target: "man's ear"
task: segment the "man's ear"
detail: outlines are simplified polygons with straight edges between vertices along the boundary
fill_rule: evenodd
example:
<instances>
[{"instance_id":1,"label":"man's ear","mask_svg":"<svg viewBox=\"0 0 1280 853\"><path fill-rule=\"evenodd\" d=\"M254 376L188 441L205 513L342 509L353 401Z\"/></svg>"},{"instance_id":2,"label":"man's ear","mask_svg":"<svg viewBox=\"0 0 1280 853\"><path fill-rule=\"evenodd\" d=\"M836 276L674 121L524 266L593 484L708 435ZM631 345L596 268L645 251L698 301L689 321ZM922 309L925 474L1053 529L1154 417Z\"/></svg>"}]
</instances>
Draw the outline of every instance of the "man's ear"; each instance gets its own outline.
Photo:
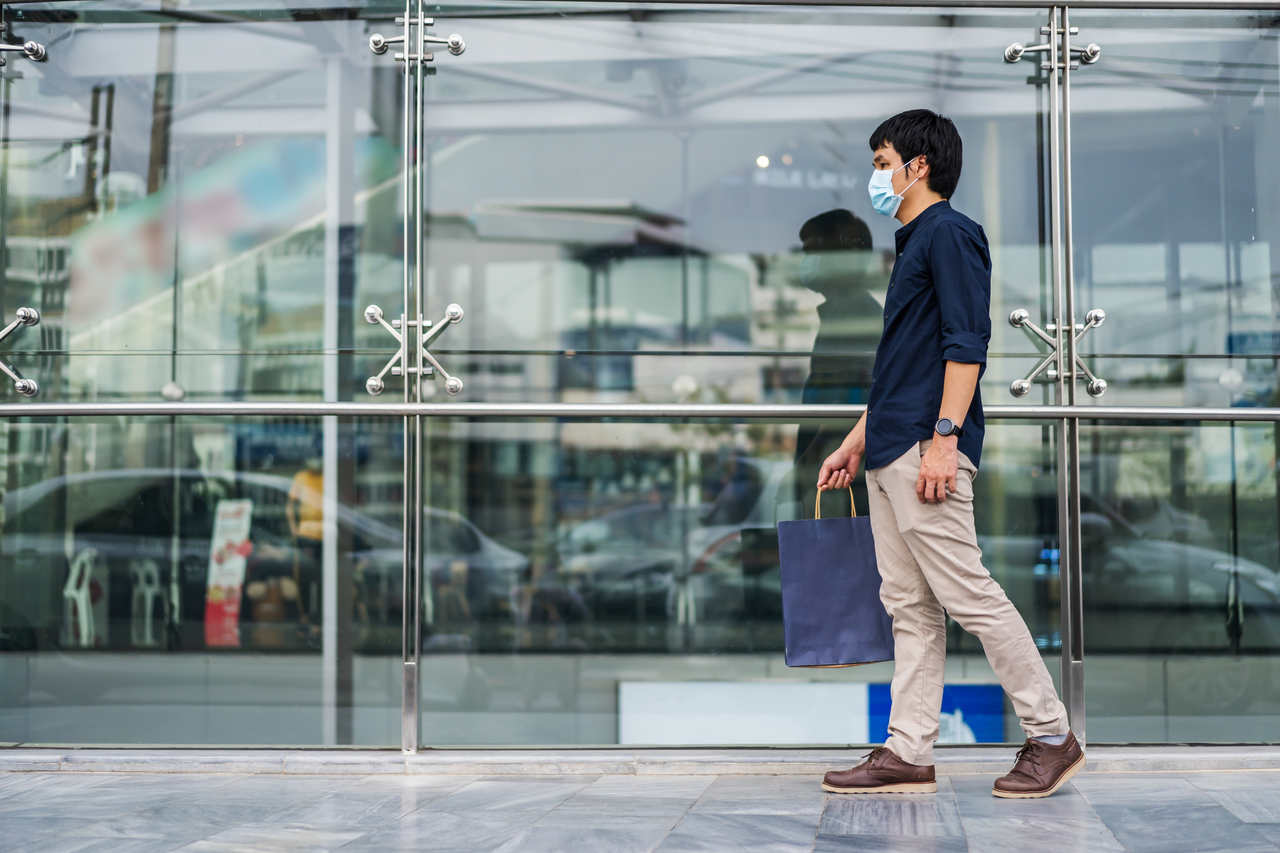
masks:
<instances>
[{"instance_id":1,"label":"man's ear","mask_svg":"<svg viewBox=\"0 0 1280 853\"><path fill-rule=\"evenodd\" d=\"M927 177L930 171L927 156L922 154L918 158L915 162L916 177Z\"/></svg>"}]
</instances>

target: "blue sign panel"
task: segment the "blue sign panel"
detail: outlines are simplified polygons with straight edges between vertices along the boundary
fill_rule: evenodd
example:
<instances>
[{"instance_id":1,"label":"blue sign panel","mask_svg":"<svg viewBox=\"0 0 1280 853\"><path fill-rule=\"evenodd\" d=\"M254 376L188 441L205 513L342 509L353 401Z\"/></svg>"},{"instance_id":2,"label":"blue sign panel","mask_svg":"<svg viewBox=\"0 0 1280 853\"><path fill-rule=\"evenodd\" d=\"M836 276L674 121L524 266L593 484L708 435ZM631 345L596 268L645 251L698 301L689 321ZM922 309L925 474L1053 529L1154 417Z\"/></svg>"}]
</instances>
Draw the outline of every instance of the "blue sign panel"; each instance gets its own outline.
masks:
<instances>
[{"instance_id":1,"label":"blue sign panel","mask_svg":"<svg viewBox=\"0 0 1280 853\"><path fill-rule=\"evenodd\" d=\"M958 684L944 686L941 707L939 743L1001 743L1005 741L1004 720L1004 692L999 684ZM882 683L868 684L869 743L881 743L887 738L890 703L890 685Z\"/></svg>"}]
</instances>

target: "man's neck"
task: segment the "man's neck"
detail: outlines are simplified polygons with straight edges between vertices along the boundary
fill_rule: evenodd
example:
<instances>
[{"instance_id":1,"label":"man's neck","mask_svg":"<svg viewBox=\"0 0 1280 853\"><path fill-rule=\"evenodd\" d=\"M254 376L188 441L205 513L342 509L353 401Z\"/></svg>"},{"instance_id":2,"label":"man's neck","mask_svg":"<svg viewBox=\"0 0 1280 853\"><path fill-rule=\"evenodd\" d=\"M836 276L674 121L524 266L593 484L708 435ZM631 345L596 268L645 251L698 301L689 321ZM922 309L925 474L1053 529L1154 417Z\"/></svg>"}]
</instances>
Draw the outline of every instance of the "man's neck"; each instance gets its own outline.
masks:
<instances>
[{"instance_id":1,"label":"man's neck","mask_svg":"<svg viewBox=\"0 0 1280 853\"><path fill-rule=\"evenodd\" d=\"M940 194L927 189L925 192L917 194L911 199L904 199L897 212L896 217L903 226L907 225L926 209L936 203L945 200Z\"/></svg>"}]
</instances>

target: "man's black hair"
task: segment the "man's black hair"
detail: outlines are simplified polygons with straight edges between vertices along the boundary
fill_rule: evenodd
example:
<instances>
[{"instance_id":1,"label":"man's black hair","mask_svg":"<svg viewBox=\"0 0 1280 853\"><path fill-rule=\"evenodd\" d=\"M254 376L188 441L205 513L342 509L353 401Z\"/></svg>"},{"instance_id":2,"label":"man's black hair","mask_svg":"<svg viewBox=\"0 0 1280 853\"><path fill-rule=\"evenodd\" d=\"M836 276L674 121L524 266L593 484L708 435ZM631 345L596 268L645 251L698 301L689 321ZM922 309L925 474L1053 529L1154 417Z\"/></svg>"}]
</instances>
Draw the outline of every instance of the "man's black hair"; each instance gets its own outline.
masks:
<instances>
[{"instance_id":1,"label":"man's black hair","mask_svg":"<svg viewBox=\"0 0 1280 853\"><path fill-rule=\"evenodd\" d=\"M872 246L871 232L867 224L847 209L840 208L827 211L808 219L801 228L799 234L801 241L812 245L810 251L839 251L870 250Z\"/></svg>"},{"instance_id":2,"label":"man's black hair","mask_svg":"<svg viewBox=\"0 0 1280 853\"><path fill-rule=\"evenodd\" d=\"M962 140L954 124L950 119L926 109L916 109L900 113L884 121L870 136L869 145L873 152L888 143L901 155L903 164L923 154L931 170L926 181L929 188L944 198L950 198L954 192L961 174L962 162Z\"/></svg>"}]
</instances>

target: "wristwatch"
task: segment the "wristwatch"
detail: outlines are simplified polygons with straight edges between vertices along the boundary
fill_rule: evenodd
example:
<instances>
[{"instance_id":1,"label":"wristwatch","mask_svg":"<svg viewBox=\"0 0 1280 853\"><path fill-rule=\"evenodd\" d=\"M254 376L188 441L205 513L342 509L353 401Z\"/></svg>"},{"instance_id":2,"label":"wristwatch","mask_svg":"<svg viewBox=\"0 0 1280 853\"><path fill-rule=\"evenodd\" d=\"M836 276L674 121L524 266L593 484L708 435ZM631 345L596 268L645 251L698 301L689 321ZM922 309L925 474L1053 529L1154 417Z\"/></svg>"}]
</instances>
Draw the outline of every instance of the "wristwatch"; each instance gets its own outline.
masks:
<instances>
[{"instance_id":1,"label":"wristwatch","mask_svg":"<svg viewBox=\"0 0 1280 853\"><path fill-rule=\"evenodd\" d=\"M961 427L948 418L942 417L937 420L935 426L935 430L938 435L945 436L953 434L957 436L962 436L963 434Z\"/></svg>"}]
</instances>

